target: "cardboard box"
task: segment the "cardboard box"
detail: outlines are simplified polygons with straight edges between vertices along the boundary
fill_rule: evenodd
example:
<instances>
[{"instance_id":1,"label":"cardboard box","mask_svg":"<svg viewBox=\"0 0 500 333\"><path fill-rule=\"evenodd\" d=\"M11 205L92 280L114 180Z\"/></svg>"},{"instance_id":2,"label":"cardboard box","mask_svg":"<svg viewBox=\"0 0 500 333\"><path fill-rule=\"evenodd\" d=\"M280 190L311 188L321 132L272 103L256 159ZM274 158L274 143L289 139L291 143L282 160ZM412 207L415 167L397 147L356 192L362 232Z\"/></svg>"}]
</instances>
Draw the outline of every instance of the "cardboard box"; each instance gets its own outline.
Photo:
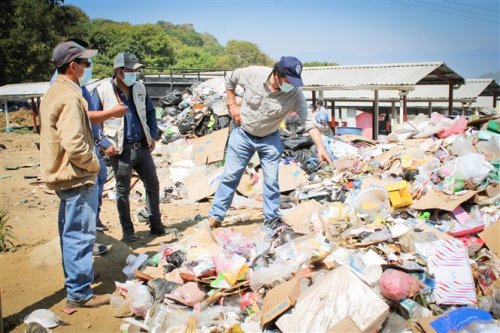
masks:
<instances>
[{"instance_id":1,"label":"cardboard box","mask_svg":"<svg viewBox=\"0 0 500 333\"><path fill-rule=\"evenodd\" d=\"M304 234L311 234L312 232L310 226L310 219L311 215L323 209L324 207L323 205L314 200L310 200L308 201L304 201L288 212L283 217L284 222L292 227L292 229L296 232Z\"/></svg>"},{"instance_id":2,"label":"cardboard box","mask_svg":"<svg viewBox=\"0 0 500 333\"><path fill-rule=\"evenodd\" d=\"M484 240L489 249L495 251L496 255L500 257L500 222L497 221L497 222L491 225L479 234L479 237L483 240Z\"/></svg>"},{"instance_id":3,"label":"cardboard box","mask_svg":"<svg viewBox=\"0 0 500 333\"><path fill-rule=\"evenodd\" d=\"M348 316L338 323L332 327L328 329L327 333L363 333L360 329L352 319L352 318Z\"/></svg>"},{"instance_id":4,"label":"cardboard box","mask_svg":"<svg viewBox=\"0 0 500 333\"><path fill-rule=\"evenodd\" d=\"M417 201L413 203L412 208L418 210L439 209L448 211L452 212L456 208L463 203L474 197L477 192L473 191L469 191L462 195L448 195L440 191L432 189Z\"/></svg>"},{"instance_id":5,"label":"cardboard box","mask_svg":"<svg viewBox=\"0 0 500 333\"><path fill-rule=\"evenodd\" d=\"M188 199L194 202L208 197L214 194L216 190L219 183L220 176L222 175L224 168L219 168L206 176L203 172L196 173L189 176L184 179L184 183L186 187L188 195Z\"/></svg>"},{"instance_id":6,"label":"cardboard box","mask_svg":"<svg viewBox=\"0 0 500 333\"><path fill-rule=\"evenodd\" d=\"M194 142L193 155L194 153L194 162L198 165L216 162L224 159L224 152L229 132L229 128L223 129L197 139Z\"/></svg>"},{"instance_id":7,"label":"cardboard box","mask_svg":"<svg viewBox=\"0 0 500 333\"><path fill-rule=\"evenodd\" d=\"M408 206L413 203L409 187L406 181L402 180L402 181L395 182L387 185L386 187L392 207L397 208Z\"/></svg>"},{"instance_id":8,"label":"cardboard box","mask_svg":"<svg viewBox=\"0 0 500 333\"><path fill-rule=\"evenodd\" d=\"M263 301L261 321L261 327L263 327L295 304L300 294L300 278L294 278L271 289L266 295Z\"/></svg>"},{"instance_id":9,"label":"cardboard box","mask_svg":"<svg viewBox=\"0 0 500 333\"><path fill-rule=\"evenodd\" d=\"M279 172L279 180L280 192L285 192L294 190L298 188L302 185L307 183L307 174L298 166L294 164L284 165L280 163Z\"/></svg>"}]
</instances>

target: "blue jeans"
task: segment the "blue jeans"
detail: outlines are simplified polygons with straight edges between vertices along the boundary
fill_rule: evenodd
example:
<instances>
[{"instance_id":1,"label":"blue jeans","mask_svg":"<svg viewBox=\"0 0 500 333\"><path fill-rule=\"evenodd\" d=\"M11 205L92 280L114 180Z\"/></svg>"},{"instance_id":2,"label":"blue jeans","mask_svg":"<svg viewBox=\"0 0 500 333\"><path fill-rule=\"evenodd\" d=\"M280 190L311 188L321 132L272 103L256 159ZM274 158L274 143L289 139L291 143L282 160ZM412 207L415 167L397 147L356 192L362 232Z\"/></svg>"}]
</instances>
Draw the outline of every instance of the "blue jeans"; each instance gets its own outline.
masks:
<instances>
[{"instance_id":1,"label":"blue jeans","mask_svg":"<svg viewBox=\"0 0 500 333\"><path fill-rule=\"evenodd\" d=\"M263 201L264 219L265 223L280 216L280 194L278 178L279 164L283 146L280 138L279 131L264 137L256 137L246 132L239 127L235 126L230 136L225 161L225 168L218 187L215 196L212 206L209 212L209 216L217 221L222 221L233 200L234 194L247 164L256 151L260 159L264 177Z\"/></svg>"},{"instance_id":2,"label":"blue jeans","mask_svg":"<svg viewBox=\"0 0 500 333\"><path fill-rule=\"evenodd\" d=\"M56 192L61 201L59 206L58 223L62 260L68 301L79 302L83 302L89 299L93 296L93 292L90 286L93 281L92 252L95 239L96 223L96 216L98 200L98 189L97 185L84 185L76 188L65 190L57 190Z\"/></svg>"}]
</instances>

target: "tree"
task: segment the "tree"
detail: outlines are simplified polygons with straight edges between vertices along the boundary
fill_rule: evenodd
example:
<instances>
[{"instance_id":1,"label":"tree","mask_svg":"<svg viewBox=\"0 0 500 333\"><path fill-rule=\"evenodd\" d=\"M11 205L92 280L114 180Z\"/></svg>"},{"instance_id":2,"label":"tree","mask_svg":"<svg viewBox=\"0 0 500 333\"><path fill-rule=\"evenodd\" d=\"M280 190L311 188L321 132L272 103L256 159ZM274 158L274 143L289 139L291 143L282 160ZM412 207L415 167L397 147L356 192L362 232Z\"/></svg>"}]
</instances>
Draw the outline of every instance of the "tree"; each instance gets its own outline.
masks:
<instances>
[{"instance_id":1,"label":"tree","mask_svg":"<svg viewBox=\"0 0 500 333\"><path fill-rule=\"evenodd\" d=\"M94 77L101 78L112 75L113 71L113 62L114 58L118 53L125 52L130 52L136 55L139 59L139 61L149 67L167 67L175 64L175 56L171 38L164 32L162 28L154 24L132 25L125 22L116 22L108 20L98 19L92 21L90 32L90 45L100 51L94 60Z\"/></svg>"},{"instance_id":2,"label":"tree","mask_svg":"<svg viewBox=\"0 0 500 333\"><path fill-rule=\"evenodd\" d=\"M75 6L60 5L61 1L33 0L8 0L1 3L2 17L0 23L2 30L0 37L0 60L1 65L0 85L11 83L41 81L47 81L54 70L51 58L53 48L60 42L72 38L86 38L89 20L85 13Z\"/></svg>"},{"instance_id":3,"label":"tree","mask_svg":"<svg viewBox=\"0 0 500 333\"><path fill-rule=\"evenodd\" d=\"M200 48L189 46L183 46L176 49L176 54L177 62L175 63L175 67L180 68L188 68L209 69L213 69L217 60L215 55L211 54L203 49L204 48Z\"/></svg>"},{"instance_id":4,"label":"tree","mask_svg":"<svg viewBox=\"0 0 500 333\"><path fill-rule=\"evenodd\" d=\"M216 63L216 67L226 69L231 69L253 65L273 66L274 61L260 50L256 44L247 41L229 40L226 47Z\"/></svg>"},{"instance_id":5,"label":"tree","mask_svg":"<svg viewBox=\"0 0 500 333\"><path fill-rule=\"evenodd\" d=\"M333 62L311 61L309 62L307 62L303 63L303 66L306 67L319 67L334 66L338 66L338 64Z\"/></svg>"}]
</instances>

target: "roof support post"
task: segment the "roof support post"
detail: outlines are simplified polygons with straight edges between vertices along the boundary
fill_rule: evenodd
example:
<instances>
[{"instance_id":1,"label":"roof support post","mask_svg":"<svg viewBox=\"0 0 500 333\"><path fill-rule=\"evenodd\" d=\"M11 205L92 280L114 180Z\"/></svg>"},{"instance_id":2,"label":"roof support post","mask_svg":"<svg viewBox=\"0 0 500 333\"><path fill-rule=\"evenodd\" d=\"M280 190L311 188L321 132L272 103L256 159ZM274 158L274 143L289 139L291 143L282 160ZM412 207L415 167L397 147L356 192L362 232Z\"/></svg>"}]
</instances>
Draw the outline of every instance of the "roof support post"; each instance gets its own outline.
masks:
<instances>
[{"instance_id":1,"label":"roof support post","mask_svg":"<svg viewBox=\"0 0 500 333\"><path fill-rule=\"evenodd\" d=\"M493 108L496 108L497 104L497 101L498 95L495 95L494 93L493 98Z\"/></svg>"},{"instance_id":2,"label":"roof support post","mask_svg":"<svg viewBox=\"0 0 500 333\"><path fill-rule=\"evenodd\" d=\"M391 129L394 128L397 117L395 102L391 102Z\"/></svg>"},{"instance_id":3,"label":"roof support post","mask_svg":"<svg viewBox=\"0 0 500 333\"><path fill-rule=\"evenodd\" d=\"M335 127L335 102L333 99L331 102L331 116L330 127L333 128Z\"/></svg>"},{"instance_id":4,"label":"roof support post","mask_svg":"<svg viewBox=\"0 0 500 333\"><path fill-rule=\"evenodd\" d=\"M316 107L316 91L312 91L312 99L313 109L317 108Z\"/></svg>"},{"instance_id":5,"label":"roof support post","mask_svg":"<svg viewBox=\"0 0 500 333\"><path fill-rule=\"evenodd\" d=\"M452 114L453 106L453 84L451 81L449 84L449 88L448 105L448 109L445 115L448 116Z\"/></svg>"},{"instance_id":6,"label":"roof support post","mask_svg":"<svg viewBox=\"0 0 500 333\"><path fill-rule=\"evenodd\" d=\"M400 108L399 120L399 124L401 124L405 121L404 120L407 110L407 108L406 97L408 93L408 91L403 90L399 92L400 100L400 105L399 110Z\"/></svg>"},{"instance_id":7,"label":"roof support post","mask_svg":"<svg viewBox=\"0 0 500 333\"><path fill-rule=\"evenodd\" d=\"M379 128L379 120L378 122L379 116L379 91L375 89L374 94L373 114L372 125L373 132L372 130L372 136L373 140L377 140L378 136Z\"/></svg>"},{"instance_id":8,"label":"roof support post","mask_svg":"<svg viewBox=\"0 0 500 333\"><path fill-rule=\"evenodd\" d=\"M429 101L428 104L428 113L430 117L433 111L432 102L433 101Z\"/></svg>"},{"instance_id":9,"label":"roof support post","mask_svg":"<svg viewBox=\"0 0 500 333\"><path fill-rule=\"evenodd\" d=\"M37 106L35 100L36 99L32 97L31 100L32 113L33 123L33 132L38 134L39 132L37 124Z\"/></svg>"},{"instance_id":10,"label":"roof support post","mask_svg":"<svg viewBox=\"0 0 500 333\"><path fill-rule=\"evenodd\" d=\"M10 124L8 108L8 103L6 99L4 101L4 108L6 123L6 131L7 133L10 132Z\"/></svg>"}]
</instances>

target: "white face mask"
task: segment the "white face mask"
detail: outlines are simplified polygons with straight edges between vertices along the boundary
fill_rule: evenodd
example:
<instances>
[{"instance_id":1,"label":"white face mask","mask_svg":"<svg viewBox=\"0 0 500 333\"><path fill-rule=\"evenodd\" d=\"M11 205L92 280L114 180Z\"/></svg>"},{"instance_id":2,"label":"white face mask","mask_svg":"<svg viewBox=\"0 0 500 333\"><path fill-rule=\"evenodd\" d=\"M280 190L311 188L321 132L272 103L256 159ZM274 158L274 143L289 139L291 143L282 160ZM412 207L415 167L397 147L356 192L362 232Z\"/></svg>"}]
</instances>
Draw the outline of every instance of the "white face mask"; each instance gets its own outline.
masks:
<instances>
[{"instance_id":1,"label":"white face mask","mask_svg":"<svg viewBox=\"0 0 500 333\"><path fill-rule=\"evenodd\" d=\"M287 93L293 90L294 88L294 86L289 83L283 83L283 84L279 86L280 90L285 93Z\"/></svg>"},{"instance_id":2,"label":"white face mask","mask_svg":"<svg viewBox=\"0 0 500 333\"><path fill-rule=\"evenodd\" d=\"M78 67L82 69L83 73L81 77L79 76L78 75L79 85L82 87L86 85L91 80L92 76L92 67L87 67L83 68L79 65L75 63ZM76 75L76 73L72 72Z\"/></svg>"}]
</instances>

